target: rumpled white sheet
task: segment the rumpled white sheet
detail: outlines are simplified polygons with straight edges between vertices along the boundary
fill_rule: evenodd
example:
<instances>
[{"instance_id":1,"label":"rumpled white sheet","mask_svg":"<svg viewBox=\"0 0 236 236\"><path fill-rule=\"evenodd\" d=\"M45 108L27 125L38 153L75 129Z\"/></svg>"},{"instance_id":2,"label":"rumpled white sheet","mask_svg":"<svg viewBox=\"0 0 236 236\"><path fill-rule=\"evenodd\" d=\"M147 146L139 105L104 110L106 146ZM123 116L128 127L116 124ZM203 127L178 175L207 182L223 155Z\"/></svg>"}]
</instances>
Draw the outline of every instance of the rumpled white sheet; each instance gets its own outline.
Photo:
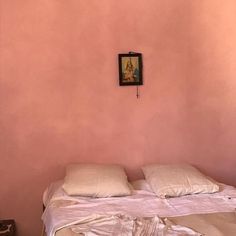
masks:
<instances>
[{"instance_id":1,"label":"rumpled white sheet","mask_svg":"<svg viewBox=\"0 0 236 236\"><path fill-rule=\"evenodd\" d=\"M91 228L96 229L96 220L100 219L104 223L99 225L99 230L105 231L99 235L106 235L107 226L116 227L122 218L123 230L127 227L134 227L134 222L138 224L146 218L148 217L152 217L158 221L160 229L164 229L165 226L158 217L182 216L183 215L207 213L222 212L227 212L234 211L236 207L236 189L230 186L222 185L220 193L208 194L203 194L189 195L176 198L162 199L157 198L154 193L147 191L140 190L136 191L134 190L132 195L124 197L100 198L78 197L71 197L66 194L61 187L61 183L56 183L55 185L50 187L44 194L44 203L47 207L42 217L43 220L46 227L47 236L54 236L56 231L64 227L77 224L75 229L80 231L82 226L87 227L87 232L83 227L83 229L89 236L96 235L91 230ZM175 226L177 228L168 234L159 234L162 235L182 235L177 230L192 230L187 228L179 226ZM128 233L110 234L109 235L122 235L129 236ZM187 235L191 235L189 231ZM143 234L135 234L139 236ZM115 219L119 221L114 221ZM153 227L153 225L148 226ZM197 235L196 233L192 235Z\"/></svg>"},{"instance_id":2,"label":"rumpled white sheet","mask_svg":"<svg viewBox=\"0 0 236 236\"><path fill-rule=\"evenodd\" d=\"M183 226L177 225L166 225L158 216L146 218L132 218L127 216L121 215L111 216L95 216L94 219L91 215L86 222L71 226L71 229L73 232L87 236L148 236L180 236L187 235L192 236L200 236L200 234L189 228Z\"/></svg>"}]
</instances>

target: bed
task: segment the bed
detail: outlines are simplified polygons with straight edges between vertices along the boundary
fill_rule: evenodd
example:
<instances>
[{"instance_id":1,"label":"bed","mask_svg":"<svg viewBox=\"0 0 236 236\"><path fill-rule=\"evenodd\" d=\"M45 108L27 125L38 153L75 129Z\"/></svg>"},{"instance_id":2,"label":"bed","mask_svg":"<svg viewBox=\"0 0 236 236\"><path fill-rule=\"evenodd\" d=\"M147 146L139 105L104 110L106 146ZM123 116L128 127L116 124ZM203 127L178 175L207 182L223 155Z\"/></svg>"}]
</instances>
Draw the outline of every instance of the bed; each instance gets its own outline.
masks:
<instances>
[{"instance_id":1,"label":"bed","mask_svg":"<svg viewBox=\"0 0 236 236\"><path fill-rule=\"evenodd\" d=\"M52 183L45 191L43 197L43 201L45 208L42 218L46 231L45 235L50 236L93 236L97 235L101 236L112 235L129 236L133 235L137 236L162 235L199 235L222 236L232 236L236 235L236 189L232 186L216 183L213 184L219 188L211 193L200 193L191 194L184 192L179 193L179 182L178 185L178 196L171 196L172 193L168 193L168 196L162 196L158 193L153 191L154 188L150 181L150 176L145 172L145 179L139 180L127 184L131 194L126 194L119 196L96 197L69 193L65 187L66 180L62 180ZM94 178L93 174L90 169L89 176L91 176L90 185L96 179L96 183L102 184L108 175L100 181L101 177ZM74 176L77 180L81 179L85 182L84 176L81 176L81 169ZM191 191L196 192L191 182L191 178L188 175L187 180L191 187ZM177 181L183 181L176 171L172 171L176 177ZM169 179L165 177L165 181L173 181L173 176ZM161 180L160 171L158 169L158 179ZM79 186L79 191L84 190L83 186ZM158 191L161 189L159 182ZM88 174L86 171L82 174ZM99 187L96 186L96 192ZM73 184L73 192L75 187ZM112 175L115 172L111 171ZM110 177L107 178L110 182Z\"/></svg>"}]
</instances>

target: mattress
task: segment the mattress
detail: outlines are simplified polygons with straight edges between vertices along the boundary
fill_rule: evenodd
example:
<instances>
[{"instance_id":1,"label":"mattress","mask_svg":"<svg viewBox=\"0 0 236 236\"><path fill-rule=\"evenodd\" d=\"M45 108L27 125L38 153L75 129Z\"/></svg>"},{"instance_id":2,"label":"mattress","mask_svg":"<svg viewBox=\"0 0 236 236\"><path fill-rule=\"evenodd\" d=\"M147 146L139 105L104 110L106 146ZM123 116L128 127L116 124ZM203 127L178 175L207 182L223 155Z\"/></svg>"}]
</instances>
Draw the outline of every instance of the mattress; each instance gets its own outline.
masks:
<instances>
[{"instance_id":1,"label":"mattress","mask_svg":"<svg viewBox=\"0 0 236 236\"><path fill-rule=\"evenodd\" d=\"M157 198L155 194L148 189L143 179L143 184L141 188L137 188L137 184L133 184L132 196L106 198L72 197L67 195L62 188L62 180L51 184L44 194L43 201L46 208L43 214L42 218L46 228L47 236L101 235L193 235L232 235L236 235L236 218L235 214L236 202L236 190L234 187L221 184L219 193L210 194L202 194L188 195L180 197L163 199Z\"/></svg>"}]
</instances>

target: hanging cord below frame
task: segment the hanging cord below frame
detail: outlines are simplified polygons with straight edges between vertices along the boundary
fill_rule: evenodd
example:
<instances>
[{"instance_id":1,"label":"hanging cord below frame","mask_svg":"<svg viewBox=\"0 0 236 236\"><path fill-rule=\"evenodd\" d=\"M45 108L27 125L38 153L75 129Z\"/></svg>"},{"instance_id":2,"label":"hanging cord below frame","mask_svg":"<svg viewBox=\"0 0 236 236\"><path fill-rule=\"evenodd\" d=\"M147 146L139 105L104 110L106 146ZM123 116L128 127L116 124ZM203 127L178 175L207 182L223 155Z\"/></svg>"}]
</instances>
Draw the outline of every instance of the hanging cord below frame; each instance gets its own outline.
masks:
<instances>
[{"instance_id":1,"label":"hanging cord below frame","mask_svg":"<svg viewBox=\"0 0 236 236\"><path fill-rule=\"evenodd\" d=\"M138 100L139 96L140 98L139 90L139 86L137 86L136 96Z\"/></svg>"}]
</instances>

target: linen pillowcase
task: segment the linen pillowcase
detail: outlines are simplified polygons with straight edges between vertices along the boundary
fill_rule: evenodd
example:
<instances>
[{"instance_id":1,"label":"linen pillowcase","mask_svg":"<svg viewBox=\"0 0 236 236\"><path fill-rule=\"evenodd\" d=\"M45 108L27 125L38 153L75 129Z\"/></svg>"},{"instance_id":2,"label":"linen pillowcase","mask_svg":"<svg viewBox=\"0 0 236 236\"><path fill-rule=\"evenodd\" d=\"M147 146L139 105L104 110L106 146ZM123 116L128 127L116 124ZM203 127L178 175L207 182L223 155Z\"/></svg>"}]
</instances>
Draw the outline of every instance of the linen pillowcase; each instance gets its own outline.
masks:
<instances>
[{"instance_id":1,"label":"linen pillowcase","mask_svg":"<svg viewBox=\"0 0 236 236\"><path fill-rule=\"evenodd\" d=\"M131 192L125 171L121 166L117 165L90 164L72 164L67 167L63 187L64 191L69 195L75 195L95 197L102 197L123 196L130 195Z\"/></svg>"},{"instance_id":2,"label":"linen pillowcase","mask_svg":"<svg viewBox=\"0 0 236 236\"><path fill-rule=\"evenodd\" d=\"M150 185L152 189L158 197L162 198L171 197L175 197L189 194L208 193L213 193L219 191L219 186L201 173L197 169L190 165L185 164L181 165L163 165L153 164L142 167L142 170L144 174L145 178Z\"/></svg>"},{"instance_id":3,"label":"linen pillowcase","mask_svg":"<svg viewBox=\"0 0 236 236\"><path fill-rule=\"evenodd\" d=\"M150 186L147 182L147 181L143 179L138 179L140 180L136 180L132 182L131 181L132 188L135 190L142 190L150 192L154 193L153 192Z\"/></svg>"}]
</instances>

